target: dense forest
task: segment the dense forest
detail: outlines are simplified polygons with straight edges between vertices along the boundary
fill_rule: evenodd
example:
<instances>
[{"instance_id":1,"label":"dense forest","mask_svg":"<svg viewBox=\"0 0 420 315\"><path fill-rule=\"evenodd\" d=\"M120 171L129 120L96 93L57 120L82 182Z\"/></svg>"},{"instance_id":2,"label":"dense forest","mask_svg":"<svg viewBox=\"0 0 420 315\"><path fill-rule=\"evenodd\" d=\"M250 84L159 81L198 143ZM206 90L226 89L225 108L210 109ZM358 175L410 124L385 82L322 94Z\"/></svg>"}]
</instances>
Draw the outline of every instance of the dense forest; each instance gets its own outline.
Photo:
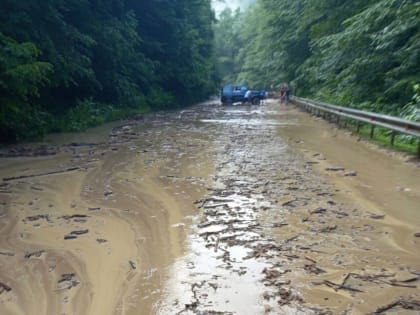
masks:
<instances>
[{"instance_id":1,"label":"dense forest","mask_svg":"<svg viewBox=\"0 0 420 315\"><path fill-rule=\"evenodd\" d=\"M290 81L296 94L342 105L402 116L406 118L420 121L420 2L413 0L283 0L258 0L255 5L244 11L227 9L220 14L219 22L215 27L215 36L218 69L225 82L245 82L256 87L270 87L273 83L276 87L283 82Z\"/></svg>"},{"instance_id":2,"label":"dense forest","mask_svg":"<svg viewBox=\"0 0 420 315\"><path fill-rule=\"evenodd\" d=\"M79 130L102 122L152 110L167 109L188 104L208 96L214 92L217 84L213 49L213 28L214 16L210 0L64 0L2 0L0 14L0 129L1 143L12 142L41 136L44 132Z\"/></svg>"},{"instance_id":3,"label":"dense forest","mask_svg":"<svg viewBox=\"0 0 420 315\"><path fill-rule=\"evenodd\" d=\"M414 0L269 0L245 1L247 10L226 9L216 17L209 0L2 0L0 14L0 143L20 141L39 137L47 132L79 130L105 122L144 112L185 106L214 94L222 82L246 83L255 87L277 87L283 82L290 82L295 94L343 105L396 115L420 121L420 4ZM219 5L228 6L227 2L219 1Z\"/></svg>"}]
</instances>

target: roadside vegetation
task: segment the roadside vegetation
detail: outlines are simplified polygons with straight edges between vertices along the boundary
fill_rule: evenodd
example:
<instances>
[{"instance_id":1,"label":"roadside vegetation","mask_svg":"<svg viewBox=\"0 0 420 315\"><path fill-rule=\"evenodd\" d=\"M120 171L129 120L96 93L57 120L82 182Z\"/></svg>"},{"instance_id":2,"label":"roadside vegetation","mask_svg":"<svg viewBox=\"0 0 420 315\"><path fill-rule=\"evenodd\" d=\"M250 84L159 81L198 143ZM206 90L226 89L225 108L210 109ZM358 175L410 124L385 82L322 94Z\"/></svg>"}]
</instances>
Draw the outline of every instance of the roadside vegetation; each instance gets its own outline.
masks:
<instances>
[{"instance_id":1,"label":"roadside vegetation","mask_svg":"<svg viewBox=\"0 0 420 315\"><path fill-rule=\"evenodd\" d=\"M28 1L3 0L0 13L0 143L10 143L37 138L51 131L77 131L109 121L152 111L171 109L188 105L214 94L220 86L220 81L227 83L245 83L256 88L268 88L273 85L276 91L282 82L289 82L296 95L340 105L392 115L420 122L420 7L416 0L303 0L258 0L245 11L226 9L216 19L209 0L149 1L121 0ZM398 137L409 144L414 140L409 137Z\"/></svg>"},{"instance_id":2,"label":"roadside vegetation","mask_svg":"<svg viewBox=\"0 0 420 315\"><path fill-rule=\"evenodd\" d=\"M415 121L420 121L420 25L419 21L420 9L418 1L410 0L401 1L395 0L345 0L341 1L327 0L323 1L315 0L296 1L292 0L259 0L245 12L226 10L220 14L220 21L215 28L216 50L218 61L218 69L225 82L246 82L252 86L267 87L274 85L276 90L282 82L290 82L296 95L339 105L396 116ZM413 137L398 137L398 142L413 143ZM379 135L384 133L378 130Z\"/></svg>"},{"instance_id":3,"label":"roadside vegetation","mask_svg":"<svg viewBox=\"0 0 420 315\"><path fill-rule=\"evenodd\" d=\"M213 34L212 25L214 17L209 0L184 1L84 0L69 1L53 0L18 1L2 0L0 15L0 134L1 143L11 143L39 137L49 131L74 131L133 114L188 105L213 93L216 87L213 53Z\"/></svg>"}]
</instances>

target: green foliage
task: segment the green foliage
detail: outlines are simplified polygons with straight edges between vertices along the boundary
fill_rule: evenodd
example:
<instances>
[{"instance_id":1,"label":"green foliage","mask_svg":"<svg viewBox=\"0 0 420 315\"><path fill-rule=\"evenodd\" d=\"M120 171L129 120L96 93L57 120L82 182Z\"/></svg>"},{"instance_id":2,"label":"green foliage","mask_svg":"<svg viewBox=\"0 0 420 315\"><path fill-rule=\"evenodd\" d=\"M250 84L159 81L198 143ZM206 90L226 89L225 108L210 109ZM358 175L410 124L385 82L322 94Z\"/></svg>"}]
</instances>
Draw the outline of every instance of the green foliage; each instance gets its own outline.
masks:
<instances>
[{"instance_id":1,"label":"green foliage","mask_svg":"<svg viewBox=\"0 0 420 315\"><path fill-rule=\"evenodd\" d=\"M376 127L374 133L374 137L370 139L371 126L366 124L367 125L362 126L357 134L360 137L366 140L371 141L383 147L400 151L415 155L417 153L418 147L417 139L414 137L402 134L397 134L394 140L394 144L392 145L390 140L391 138L391 131L387 129ZM354 126L353 131L356 132L356 126Z\"/></svg>"},{"instance_id":2,"label":"green foliage","mask_svg":"<svg viewBox=\"0 0 420 315\"><path fill-rule=\"evenodd\" d=\"M33 43L28 42L24 43L19 43L9 37L5 36L0 32L0 134L7 136L6 140L12 142L20 140L24 138L31 138L43 134L44 130L44 122L43 115L36 106L31 105L35 98L39 96L41 88L49 83L49 76L52 72L52 67L49 63L37 61L40 52Z\"/></svg>"},{"instance_id":3,"label":"green foliage","mask_svg":"<svg viewBox=\"0 0 420 315\"><path fill-rule=\"evenodd\" d=\"M50 130L56 132L69 132L82 131L102 124L120 119L126 119L134 115L147 113L150 110L143 103L136 107L133 106L129 108L98 103L89 98L82 101L77 101L76 105L58 117L56 117L49 122Z\"/></svg>"},{"instance_id":4,"label":"green foliage","mask_svg":"<svg viewBox=\"0 0 420 315\"><path fill-rule=\"evenodd\" d=\"M17 98L23 101L27 100L30 96L39 96L39 88L49 83L48 75L52 72L52 66L48 63L36 61L41 53L32 42L18 43L12 39L5 36L0 32L0 87L2 96L8 95L11 98Z\"/></svg>"},{"instance_id":5,"label":"green foliage","mask_svg":"<svg viewBox=\"0 0 420 315\"><path fill-rule=\"evenodd\" d=\"M218 23L214 24L215 36L215 47L217 58L217 70L219 74L223 79L224 83L231 83L235 80L239 72L240 65L237 61L239 49L243 46L243 41L239 34L241 32L242 24L242 16L239 10L232 12L232 10L227 7L220 15Z\"/></svg>"},{"instance_id":6,"label":"green foliage","mask_svg":"<svg viewBox=\"0 0 420 315\"><path fill-rule=\"evenodd\" d=\"M401 106L409 100L411 87L413 80L418 73L420 64L418 60L419 50L418 36L420 31L417 20L420 10L410 1L405 1L383 0L371 5L357 14L343 21L343 30L333 34L321 37L312 41L313 54L300 69L301 75L299 79L301 84L308 87L309 93L322 98L322 94L329 94L345 104L360 103L367 101L375 105L376 110L397 114Z\"/></svg>"},{"instance_id":7,"label":"green foliage","mask_svg":"<svg viewBox=\"0 0 420 315\"><path fill-rule=\"evenodd\" d=\"M286 0L258 0L256 5L243 12L226 11L221 14L219 23L215 28L216 45L218 60L218 68L225 82L245 82L253 86L267 86L272 83L278 86L281 82L290 81L296 94L348 106L396 115L411 117L413 105L408 105L412 96L412 86L419 82L420 64L420 7L416 0L339 0L306 0L302 1Z\"/></svg>"},{"instance_id":8,"label":"green foliage","mask_svg":"<svg viewBox=\"0 0 420 315\"><path fill-rule=\"evenodd\" d=\"M168 109L206 98L215 91L217 83L214 58L212 25L214 17L209 0L178 1L98 0L3 0L0 12L0 49L0 136L11 141L20 140L29 135L40 135L49 129L58 130L78 130L131 113L148 110ZM66 117L66 122L59 117Z\"/></svg>"},{"instance_id":9,"label":"green foliage","mask_svg":"<svg viewBox=\"0 0 420 315\"><path fill-rule=\"evenodd\" d=\"M95 104L92 100L84 100L86 101L77 102L76 106L71 108L65 116L65 120L62 125L63 131L77 131L84 130L90 127L94 127L103 123L111 116L117 112L112 106L108 105Z\"/></svg>"},{"instance_id":10,"label":"green foliage","mask_svg":"<svg viewBox=\"0 0 420 315\"><path fill-rule=\"evenodd\" d=\"M84 130L88 128L97 126L106 122L118 119L124 117L124 112L120 109L115 108L110 105L100 104L95 102L91 100L86 100L82 101L78 101L76 105L70 109L68 111L61 119L56 120L55 131L79 131Z\"/></svg>"},{"instance_id":11,"label":"green foliage","mask_svg":"<svg viewBox=\"0 0 420 315\"><path fill-rule=\"evenodd\" d=\"M151 89L147 97L148 108L152 108L160 110L161 109L168 109L176 107L176 101L174 96L168 92L164 90L159 86L154 87L156 88Z\"/></svg>"},{"instance_id":12,"label":"green foliage","mask_svg":"<svg viewBox=\"0 0 420 315\"><path fill-rule=\"evenodd\" d=\"M401 116L405 119L420 122L420 84L415 84L413 88L414 92L414 95L409 103L404 106L401 112Z\"/></svg>"}]
</instances>

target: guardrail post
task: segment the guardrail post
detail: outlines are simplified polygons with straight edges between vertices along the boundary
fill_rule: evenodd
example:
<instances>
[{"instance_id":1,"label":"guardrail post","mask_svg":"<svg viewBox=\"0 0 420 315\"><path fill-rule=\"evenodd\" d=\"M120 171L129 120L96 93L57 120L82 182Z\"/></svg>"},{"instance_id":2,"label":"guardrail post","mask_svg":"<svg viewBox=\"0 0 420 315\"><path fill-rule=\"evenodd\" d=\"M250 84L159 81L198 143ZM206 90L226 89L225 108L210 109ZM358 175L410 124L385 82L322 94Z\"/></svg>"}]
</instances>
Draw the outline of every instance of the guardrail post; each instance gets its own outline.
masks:
<instances>
[{"instance_id":1,"label":"guardrail post","mask_svg":"<svg viewBox=\"0 0 420 315\"><path fill-rule=\"evenodd\" d=\"M374 135L375 125L372 125L371 127L370 138L372 139Z\"/></svg>"},{"instance_id":2,"label":"guardrail post","mask_svg":"<svg viewBox=\"0 0 420 315\"><path fill-rule=\"evenodd\" d=\"M391 145L394 146L394 142L396 133L395 131L392 131L391 136Z\"/></svg>"},{"instance_id":3,"label":"guardrail post","mask_svg":"<svg viewBox=\"0 0 420 315\"><path fill-rule=\"evenodd\" d=\"M362 125L361 122L358 121L357 124L357 133L359 133L361 126Z\"/></svg>"},{"instance_id":4,"label":"guardrail post","mask_svg":"<svg viewBox=\"0 0 420 315\"><path fill-rule=\"evenodd\" d=\"M420 160L420 137L418 140L418 149L417 156Z\"/></svg>"}]
</instances>

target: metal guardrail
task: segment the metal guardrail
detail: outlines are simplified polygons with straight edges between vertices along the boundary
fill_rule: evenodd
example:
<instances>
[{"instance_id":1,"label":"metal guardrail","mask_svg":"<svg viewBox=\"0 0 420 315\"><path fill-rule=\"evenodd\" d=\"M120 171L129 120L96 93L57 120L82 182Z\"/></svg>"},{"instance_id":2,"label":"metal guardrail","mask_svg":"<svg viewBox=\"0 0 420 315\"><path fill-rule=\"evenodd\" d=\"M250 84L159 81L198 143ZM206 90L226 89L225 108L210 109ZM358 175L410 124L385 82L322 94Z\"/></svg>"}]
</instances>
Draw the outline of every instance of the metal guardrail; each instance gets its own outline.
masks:
<instances>
[{"instance_id":1,"label":"metal guardrail","mask_svg":"<svg viewBox=\"0 0 420 315\"><path fill-rule=\"evenodd\" d=\"M357 129L358 132L362 123L367 123L371 125L371 130L370 137L373 138L375 126L377 126L392 130L391 139L391 143L393 146L396 133L401 133L411 135L419 139L418 156L420 159L420 123L415 122L402 119L396 117L363 111L353 109L310 100L304 98L294 97L293 102L312 112L317 111L332 114L338 116L338 123L340 117L343 117L354 120L358 122Z\"/></svg>"}]
</instances>

